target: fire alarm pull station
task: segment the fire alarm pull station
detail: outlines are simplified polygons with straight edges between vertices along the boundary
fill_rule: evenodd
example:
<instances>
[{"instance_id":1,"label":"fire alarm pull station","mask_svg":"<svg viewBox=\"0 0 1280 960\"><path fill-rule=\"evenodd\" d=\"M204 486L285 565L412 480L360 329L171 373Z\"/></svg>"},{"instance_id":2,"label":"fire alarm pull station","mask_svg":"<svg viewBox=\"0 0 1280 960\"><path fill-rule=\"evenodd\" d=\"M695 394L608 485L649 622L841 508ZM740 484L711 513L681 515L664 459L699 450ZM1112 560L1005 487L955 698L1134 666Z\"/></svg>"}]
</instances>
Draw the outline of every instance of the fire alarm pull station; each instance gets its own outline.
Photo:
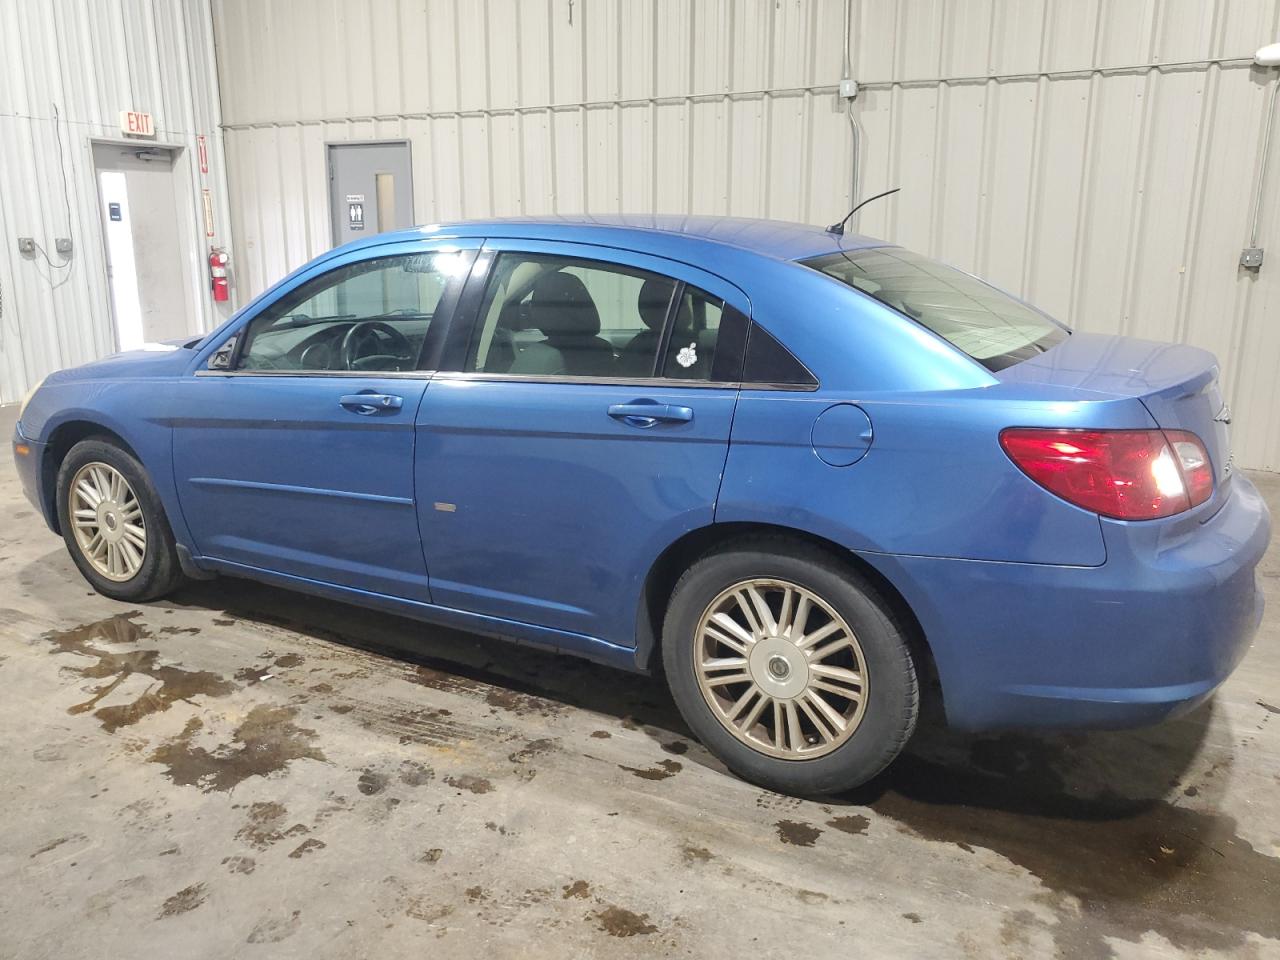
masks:
<instances>
[{"instance_id":1,"label":"fire alarm pull station","mask_svg":"<svg viewBox=\"0 0 1280 960\"><path fill-rule=\"evenodd\" d=\"M350 230L364 230L364 206L365 196L361 194L348 194L346 198L348 209L348 226Z\"/></svg>"}]
</instances>

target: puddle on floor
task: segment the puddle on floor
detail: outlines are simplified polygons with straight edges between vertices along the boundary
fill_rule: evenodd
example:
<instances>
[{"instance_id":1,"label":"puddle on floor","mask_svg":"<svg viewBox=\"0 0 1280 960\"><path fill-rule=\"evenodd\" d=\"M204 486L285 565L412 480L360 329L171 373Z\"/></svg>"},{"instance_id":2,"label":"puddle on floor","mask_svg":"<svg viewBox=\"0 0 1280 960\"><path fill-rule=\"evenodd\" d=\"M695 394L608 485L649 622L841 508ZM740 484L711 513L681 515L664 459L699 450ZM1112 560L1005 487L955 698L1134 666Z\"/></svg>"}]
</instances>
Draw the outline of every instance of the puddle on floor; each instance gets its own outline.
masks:
<instances>
[{"instance_id":1,"label":"puddle on floor","mask_svg":"<svg viewBox=\"0 0 1280 960\"><path fill-rule=\"evenodd\" d=\"M83 678L104 681L94 688L89 699L67 708L70 715L92 712L108 733L136 723L144 717L166 711L177 701L193 702L195 697L223 697L235 690L236 685L211 672L186 670L177 665L159 663L160 649L135 648L138 642L152 636L146 627L136 622L141 613L134 611L60 631L47 632L42 638L52 644L54 653L74 655L77 659L65 668ZM104 706L98 705L136 674L154 681L144 692L129 703ZM135 646L133 650L115 651L108 647Z\"/></svg>"}]
</instances>

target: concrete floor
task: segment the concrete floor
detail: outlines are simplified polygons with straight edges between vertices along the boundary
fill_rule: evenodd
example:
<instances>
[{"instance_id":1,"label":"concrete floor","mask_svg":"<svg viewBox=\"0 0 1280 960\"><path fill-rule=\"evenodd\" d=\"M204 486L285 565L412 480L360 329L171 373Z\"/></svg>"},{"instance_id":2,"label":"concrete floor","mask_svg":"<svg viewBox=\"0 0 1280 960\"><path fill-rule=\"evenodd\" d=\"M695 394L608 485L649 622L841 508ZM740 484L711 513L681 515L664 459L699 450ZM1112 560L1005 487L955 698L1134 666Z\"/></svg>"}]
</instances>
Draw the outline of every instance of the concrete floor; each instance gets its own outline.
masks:
<instances>
[{"instance_id":1,"label":"concrete floor","mask_svg":"<svg viewBox=\"0 0 1280 960\"><path fill-rule=\"evenodd\" d=\"M764 792L730 776L689 737L663 687L651 680L230 579L192 586L166 603L122 605L93 594L19 492L6 445L0 474L0 646L0 956L7 957L592 957L987 957L1280 956L1280 551L1270 551L1260 574L1271 608L1253 651L1209 706L1162 728L1123 734L959 736L927 729L882 781L840 801L808 802ZM1255 476L1280 518L1280 476ZM13 408L0 416L7 437Z\"/></svg>"}]
</instances>

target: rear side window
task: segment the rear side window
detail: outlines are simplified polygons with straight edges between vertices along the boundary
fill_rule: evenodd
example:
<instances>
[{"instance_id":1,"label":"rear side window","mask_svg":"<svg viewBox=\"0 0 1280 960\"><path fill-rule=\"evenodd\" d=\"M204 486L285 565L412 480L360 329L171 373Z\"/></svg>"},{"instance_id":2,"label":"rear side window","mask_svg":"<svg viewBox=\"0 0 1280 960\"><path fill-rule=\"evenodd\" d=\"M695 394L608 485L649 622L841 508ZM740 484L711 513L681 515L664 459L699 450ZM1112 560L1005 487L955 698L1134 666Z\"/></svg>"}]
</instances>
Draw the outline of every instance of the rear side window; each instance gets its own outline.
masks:
<instances>
[{"instance_id":1,"label":"rear side window","mask_svg":"<svg viewBox=\"0 0 1280 960\"><path fill-rule=\"evenodd\" d=\"M839 252L806 261L802 263L874 298L934 332L994 372L1034 356L1063 341L1069 334L1066 329L1035 309L968 274L900 247L882 247Z\"/></svg>"},{"instance_id":2,"label":"rear side window","mask_svg":"<svg viewBox=\"0 0 1280 960\"><path fill-rule=\"evenodd\" d=\"M561 256L512 252L500 254L492 267L463 370L516 376L627 379L659 377L705 381L711 379L725 306L721 300L672 278L618 264Z\"/></svg>"}]
</instances>

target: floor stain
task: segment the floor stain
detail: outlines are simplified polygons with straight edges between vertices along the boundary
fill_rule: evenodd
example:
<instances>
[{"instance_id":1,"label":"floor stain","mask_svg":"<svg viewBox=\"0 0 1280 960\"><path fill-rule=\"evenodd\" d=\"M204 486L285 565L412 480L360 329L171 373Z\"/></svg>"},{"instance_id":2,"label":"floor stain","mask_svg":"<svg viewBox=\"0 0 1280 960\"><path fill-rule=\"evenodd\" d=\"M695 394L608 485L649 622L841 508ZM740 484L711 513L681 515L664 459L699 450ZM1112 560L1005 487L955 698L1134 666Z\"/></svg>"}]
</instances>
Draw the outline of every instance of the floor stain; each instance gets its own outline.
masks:
<instances>
[{"instance_id":1,"label":"floor stain","mask_svg":"<svg viewBox=\"0 0 1280 960\"><path fill-rule=\"evenodd\" d=\"M791 820L780 820L775 824L779 838L783 843L808 847L813 846L816 840L821 834L822 830L808 823Z\"/></svg>"},{"instance_id":2,"label":"floor stain","mask_svg":"<svg viewBox=\"0 0 1280 960\"><path fill-rule=\"evenodd\" d=\"M369 796L381 793L387 786L390 778L385 774L377 773L369 769L364 769L357 782L357 790L362 794Z\"/></svg>"},{"instance_id":3,"label":"floor stain","mask_svg":"<svg viewBox=\"0 0 1280 960\"><path fill-rule=\"evenodd\" d=\"M437 863L442 857L444 852L442 848L430 848L417 857L417 862L424 863Z\"/></svg>"},{"instance_id":4,"label":"floor stain","mask_svg":"<svg viewBox=\"0 0 1280 960\"><path fill-rule=\"evenodd\" d=\"M399 775L400 781L406 785L416 787L425 785L431 782L435 776L434 769L419 762L405 759L401 764Z\"/></svg>"},{"instance_id":5,"label":"floor stain","mask_svg":"<svg viewBox=\"0 0 1280 960\"><path fill-rule=\"evenodd\" d=\"M590 895L590 887L587 881L580 879L562 887L562 899L587 899Z\"/></svg>"},{"instance_id":6,"label":"floor stain","mask_svg":"<svg viewBox=\"0 0 1280 960\"><path fill-rule=\"evenodd\" d=\"M524 747L510 754L509 761L516 763L526 763L535 758L550 752L556 748L556 740L543 738L528 741Z\"/></svg>"},{"instance_id":7,"label":"floor stain","mask_svg":"<svg viewBox=\"0 0 1280 960\"><path fill-rule=\"evenodd\" d=\"M612 734L604 730L595 730L590 735L592 738L603 739L611 738Z\"/></svg>"},{"instance_id":8,"label":"floor stain","mask_svg":"<svg viewBox=\"0 0 1280 960\"><path fill-rule=\"evenodd\" d=\"M131 725L148 716L166 711L177 701L193 702L196 697L221 697L235 691L234 684L209 671L189 671L177 666L158 664L160 650L154 648L112 652L107 646L135 645L152 635L144 626L135 622L141 613L134 611L64 630L45 634L43 639L51 643L55 654L68 654L92 660L87 666L69 667L78 677L105 681L95 688L89 700L70 706L66 712L76 715L92 711L104 730L112 734L121 727ZM146 676L155 682L130 703L99 707L100 703L134 675Z\"/></svg>"},{"instance_id":9,"label":"floor stain","mask_svg":"<svg viewBox=\"0 0 1280 960\"><path fill-rule=\"evenodd\" d=\"M670 778L683 769L682 763L672 760L661 760L657 766L645 769L637 768L619 764L619 768L643 779L654 781L660 781Z\"/></svg>"},{"instance_id":10,"label":"floor stain","mask_svg":"<svg viewBox=\"0 0 1280 960\"><path fill-rule=\"evenodd\" d=\"M295 909L288 917L280 918L268 918L261 921L254 927L247 938L247 942L252 944L267 943L277 943L295 934L301 926L300 921L301 911Z\"/></svg>"},{"instance_id":11,"label":"floor stain","mask_svg":"<svg viewBox=\"0 0 1280 960\"><path fill-rule=\"evenodd\" d=\"M689 748L689 744L685 741L675 740L677 741L666 742L661 744L661 748L666 752L676 755L682 755L686 754Z\"/></svg>"},{"instance_id":12,"label":"floor stain","mask_svg":"<svg viewBox=\"0 0 1280 960\"><path fill-rule=\"evenodd\" d=\"M595 914L600 929L612 937L627 938L639 935L646 936L656 933L658 928L648 922L649 914L638 914L615 905L610 905Z\"/></svg>"},{"instance_id":13,"label":"floor stain","mask_svg":"<svg viewBox=\"0 0 1280 960\"><path fill-rule=\"evenodd\" d=\"M203 631L198 627L179 627L170 625L160 628L159 634L172 636L179 635L198 635Z\"/></svg>"},{"instance_id":14,"label":"floor stain","mask_svg":"<svg viewBox=\"0 0 1280 960\"><path fill-rule=\"evenodd\" d=\"M914 912L902 913L902 918L907 920L914 924L921 924L923 921L919 914Z\"/></svg>"},{"instance_id":15,"label":"floor stain","mask_svg":"<svg viewBox=\"0 0 1280 960\"><path fill-rule=\"evenodd\" d=\"M196 785L205 792L226 791L252 777L264 777L284 769L293 761L304 759L326 761L324 754L312 744L316 737L315 731L297 726L294 721L299 709L291 706L258 705L254 707L233 732L231 743L219 745L212 750L192 743L204 725L198 716L191 718L181 733L161 744L149 758L166 766L166 775L177 785Z\"/></svg>"},{"instance_id":16,"label":"floor stain","mask_svg":"<svg viewBox=\"0 0 1280 960\"><path fill-rule=\"evenodd\" d=\"M1257 700L1256 703L1265 710L1272 714L1280 714L1280 708L1261 700Z\"/></svg>"},{"instance_id":17,"label":"floor stain","mask_svg":"<svg viewBox=\"0 0 1280 960\"><path fill-rule=\"evenodd\" d=\"M1267 856L1237 834L1237 822L1230 816L1181 807L1166 799L1130 799L1105 787L1090 797L1072 789L1061 770L1070 765L1072 747L1010 734L972 744L968 764L940 763L909 753L890 767L886 792L869 803L873 810L926 839L953 843L962 848L983 847L1030 871L1051 891L1058 921L1051 929L1060 953L1077 958L1112 957L1107 937L1136 942L1152 931L1184 951L1235 951L1244 948L1249 933L1280 940L1280 858Z\"/></svg>"},{"instance_id":18,"label":"floor stain","mask_svg":"<svg viewBox=\"0 0 1280 960\"><path fill-rule=\"evenodd\" d=\"M288 816L288 810L284 805L277 802L255 802L250 805L245 824L235 834L236 838L258 849L264 849L287 837L304 835L310 832L308 827L301 823L296 823L286 829L284 825Z\"/></svg>"},{"instance_id":19,"label":"floor stain","mask_svg":"<svg viewBox=\"0 0 1280 960\"><path fill-rule=\"evenodd\" d=\"M178 915L192 911L206 901L205 883L196 883L177 892L165 900L158 915L158 919Z\"/></svg>"},{"instance_id":20,"label":"floor stain","mask_svg":"<svg viewBox=\"0 0 1280 960\"><path fill-rule=\"evenodd\" d=\"M488 779L466 774L455 777L445 777L443 782L461 790L465 790L475 794L485 794L491 792L494 788Z\"/></svg>"},{"instance_id":21,"label":"floor stain","mask_svg":"<svg viewBox=\"0 0 1280 960\"><path fill-rule=\"evenodd\" d=\"M868 817L860 815L849 815L837 817L827 821L826 825L840 831L854 835L865 835L870 822Z\"/></svg>"},{"instance_id":22,"label":"floor stain","mask_svg":"<svg viewBox=\"0 0 1280 960\"><path fill-rule=\"evenodd\" d=\"M45 844L32 853L29 858L33 859L43 854L51 851L59 847L68 842L79 840L86 840L87 838L84 834L76 833L55 839Z\"/></svg>"},{"instance_id":23,"label":"floor stain","mask_svg":"<svg viewBox=\"0 0 1280 960\"><path fill-rule=\"evenodd\" d=\"M704 847L699 846L687 841L681 844L681 854L684 861L687 865L699 864L708 862L712 859L713 855L709 850Z\"/></svg>"},{"instance_id":24,"label":"floor stain","mask_svg":"<svg viewBox=\"0 0 1280 960\"><path fill-rule=\"evenodd\" d=\"M300 859L308 853L324 849L327 845L321 840L314 838L307 838L292 851L287 856L292 859Z\"/></svg>"},{"instance_id":25,"label":"floor stain","mask_svg":"<svg viewBox=\"0 0 1280 960\"><path fill-rule=\"evenodd\" d=\"M413 919L434 923L444 919L454 913L454 906L445 904L437 904L424 896L410 898L406 906L405 915Z\"/></svg>"},{"instance_id":26,"label":"floor stain","mask_svg":"<svg viewBox=\"0 0 1280 960\"><path fill-rule=\"evenodd\" d=\"M410 678L415 682L430 688L483 700L490 707L507 711L519 716L555 716L567 710L567 704L511 688L521 681L510 680L511 686L494 685L486 680L498 678L481 670L460 663L437 661L433 658L418 657L419 662ZM502 677L502 681L507 684L508 678Z\"/></svg>"},{"instance_id":27,"label":"floor stain","mask_svg":"<svg viewBox=\"0 0 1280 960\"><path fill-rule=\"evenodd\" d=\"M291 653L281 656L274 660L274 666L280 668L286 669L298 666L302 664L305 660L300 655Z\"/></svg>"},{"instance_id":28,"label":"floor stain","mask_svg":"<svg viewBox=\"0 0 1280 960\"><path fill-rule=\"evenodd\" d=\"M222 859L221 863L228 868L229 872L241 874L251 874L256 867L256 862L252 857L238 856L233 856Z\"/></svg>"}]
</instances>

